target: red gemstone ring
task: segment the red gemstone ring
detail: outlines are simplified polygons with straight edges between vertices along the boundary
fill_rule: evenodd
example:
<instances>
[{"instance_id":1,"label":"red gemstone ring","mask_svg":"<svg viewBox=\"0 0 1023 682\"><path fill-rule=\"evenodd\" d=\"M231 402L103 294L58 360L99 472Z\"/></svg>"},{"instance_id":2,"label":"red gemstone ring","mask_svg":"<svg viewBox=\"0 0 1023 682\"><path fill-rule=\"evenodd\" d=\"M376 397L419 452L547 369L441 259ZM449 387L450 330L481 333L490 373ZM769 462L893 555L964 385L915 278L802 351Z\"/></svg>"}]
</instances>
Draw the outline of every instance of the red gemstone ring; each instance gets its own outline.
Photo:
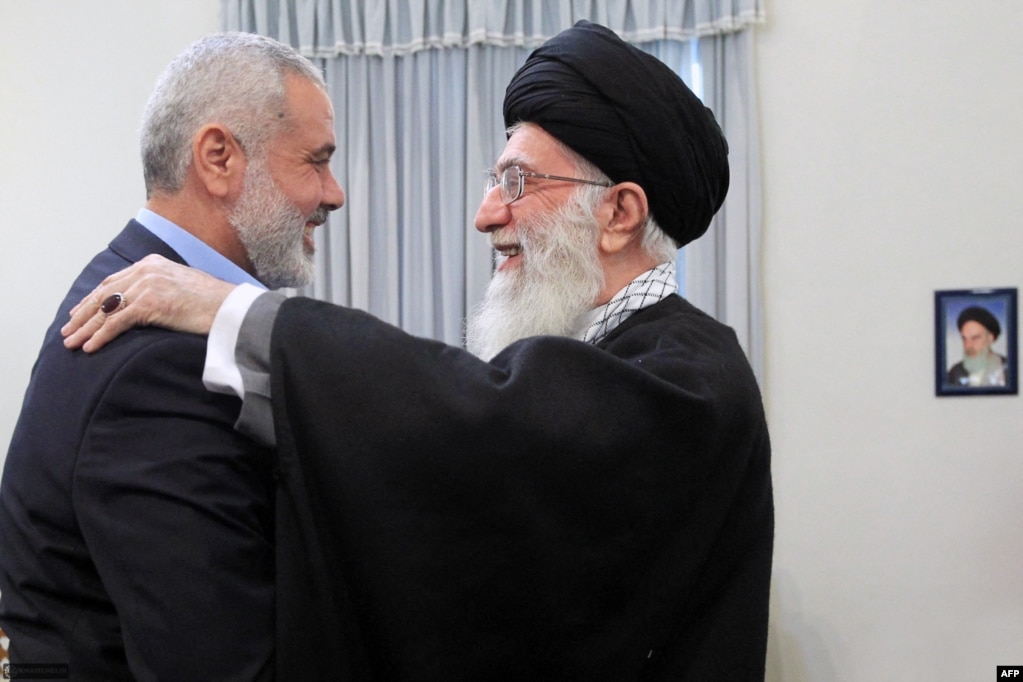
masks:
<instances>
[{"instance_id":1,"label":"red gemstone ring","mask_svg":"<svg viewBox=\"0 0 1023 682\"><path fill-rule=\"evenodd\" d=\"M126 303L126 299L122 293L118 292L106 297L101 304L100 309L104 314L111 314L123 307Z\"/></svg>"}]
</instances>

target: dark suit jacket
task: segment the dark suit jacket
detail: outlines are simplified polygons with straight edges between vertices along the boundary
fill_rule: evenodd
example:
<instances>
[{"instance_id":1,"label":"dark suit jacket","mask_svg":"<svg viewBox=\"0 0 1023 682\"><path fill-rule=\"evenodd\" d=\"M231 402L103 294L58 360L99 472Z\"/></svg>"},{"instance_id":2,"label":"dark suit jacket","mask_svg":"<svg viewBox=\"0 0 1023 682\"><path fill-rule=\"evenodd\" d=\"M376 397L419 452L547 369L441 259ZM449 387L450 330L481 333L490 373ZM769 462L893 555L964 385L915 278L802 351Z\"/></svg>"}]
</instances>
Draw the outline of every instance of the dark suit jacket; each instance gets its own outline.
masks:
<instances>
[{"instance_id":1,"label":"dark suit jacket","mask_svg":"<svg viewBox=\"0 0 1023 682\"><path fill-rule=\"evenodd\" d=\"M71 307L108 275L154 252L181 262L167 245L133 220L76 280L46 335L8 452L0 496L0 626L9 634L12 663L68 664L71 680L162 679L258 679L272 675L274 623L273 544L273 490L270 453L233 431L240 401L206 391L201 381L206 341L200 337L152 328L135 328L93 355L65 350L59 331Z\"/></svg>"}]
</instances>

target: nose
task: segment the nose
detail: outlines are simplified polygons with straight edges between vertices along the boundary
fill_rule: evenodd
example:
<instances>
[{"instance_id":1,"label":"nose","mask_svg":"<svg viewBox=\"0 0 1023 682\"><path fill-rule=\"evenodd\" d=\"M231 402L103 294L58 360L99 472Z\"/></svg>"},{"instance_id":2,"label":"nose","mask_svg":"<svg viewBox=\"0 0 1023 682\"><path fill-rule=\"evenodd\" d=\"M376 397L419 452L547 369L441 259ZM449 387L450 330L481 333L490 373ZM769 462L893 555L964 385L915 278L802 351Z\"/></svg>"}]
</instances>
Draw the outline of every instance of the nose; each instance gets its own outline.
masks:
<instances>
[{"instance_id":1,"label":"nose","mask_svg":"<svg viewBox=\"0 0 1023 682\"><path fill-rule=\"evenodd\" d=\"M340 186L332 172L328 169L327 176L324 181L323 189L322 206L329 211L333 211L342 207L345 202L345 195L343 190Z\"/></svg>"},{"instance_id":2,"label":"nose","mask_svg":"<svg viewBox=\"0 0 1023 682\"><path fill-rule=\"evenodd\" d=\"M500 188L494 187L485 193L474 220L474 225L479 232L487 233L507 225L511 220L511 213L510 206L502 202Z\"/></svg>"}]
</instances>

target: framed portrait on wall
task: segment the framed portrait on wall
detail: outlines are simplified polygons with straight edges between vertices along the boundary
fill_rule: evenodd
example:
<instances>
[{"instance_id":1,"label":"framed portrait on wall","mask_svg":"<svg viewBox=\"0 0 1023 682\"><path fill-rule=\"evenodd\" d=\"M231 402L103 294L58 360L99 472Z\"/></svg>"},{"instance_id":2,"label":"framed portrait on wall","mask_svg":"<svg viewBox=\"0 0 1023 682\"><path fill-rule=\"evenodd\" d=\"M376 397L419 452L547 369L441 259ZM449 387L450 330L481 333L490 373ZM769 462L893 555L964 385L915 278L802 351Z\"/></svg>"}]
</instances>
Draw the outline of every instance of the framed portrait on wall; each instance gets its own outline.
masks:
<instances>
[{"instance_id":1,"label":"framed portrait on wall","mask_svg":"<svg viewBox=\"0 0 1023 682\"><path fill-rule=\"evenodd\" d=\"M936 395L941 396L962 396L1018 393L1017 350L1017 290L1013 288L992 289L946 290L935 292L936 380Z\"/></svg>"}]
</instances>

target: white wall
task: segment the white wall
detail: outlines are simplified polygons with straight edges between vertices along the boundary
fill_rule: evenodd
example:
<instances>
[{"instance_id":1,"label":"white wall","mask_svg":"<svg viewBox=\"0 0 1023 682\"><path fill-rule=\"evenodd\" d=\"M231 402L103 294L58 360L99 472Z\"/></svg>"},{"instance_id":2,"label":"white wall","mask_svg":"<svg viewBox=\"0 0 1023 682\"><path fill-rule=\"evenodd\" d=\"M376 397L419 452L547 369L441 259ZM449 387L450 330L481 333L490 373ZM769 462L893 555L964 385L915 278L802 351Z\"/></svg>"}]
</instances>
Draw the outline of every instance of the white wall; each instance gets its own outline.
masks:
<instances>
[{"instance_id":1,"label":"white wall","mask_svg":"<svg viewBox=\"0 0 1023 682\"><path fill-rule=\"evenodd\" d=\"M775 452L777 535L769 671L775 681L994 680L996 667L1023 661L1023 397L934 397L933 291L940 289L1023 286L1023 190L1023 91L1018 70L1023 62L1023 4L1017 1L908 3L885 0L768 0L769 23L759 32L757 53L764 153L767 356L766 397Z\"/></svg>"},{"instance_id":2,"label":"white wall","mask_svg":"<svg viewBox=\"0 0 1023 682\"><path fill-rule=\"evenodd\" d=\"M0 361L0 464L4 457L43 334L71 282L92 255L103 248L145 201L137 138L142 109L156 79L166 64L191 41L220 28L219 0L175 0L171 2L140 2L136 0L0 0L0 314L5 346Z\"/></svg>"},{"instance_id":3,"label":"white wall","mask_svg":"<svg viewBox=\"0 0 1023 682\"><path fill-rule=\"evenodd\" d=\"M765 391L774 442L778 528L768 678L774 681L992 679L997 664L1019 664L1023 648L1023 398L937 398L933 396L933 290L1021 284L1023 194L1017 186L1023 174L1023 92L1017 71L1023 60L1023 2L1003 0L985 3L894 3L889 0L768 0L769 23L759 31L758 48L765 184L765 273L768 356ZM144 200L135 138L142 106L159 71L186 43L219 26L217 0L144 3L133 0L94 0L89 2L0 0L0 314L6 347L0 358L0 449L5 450L41 336L68 284L91 254L104 246Z\"/></svg>"}]
</instances>

